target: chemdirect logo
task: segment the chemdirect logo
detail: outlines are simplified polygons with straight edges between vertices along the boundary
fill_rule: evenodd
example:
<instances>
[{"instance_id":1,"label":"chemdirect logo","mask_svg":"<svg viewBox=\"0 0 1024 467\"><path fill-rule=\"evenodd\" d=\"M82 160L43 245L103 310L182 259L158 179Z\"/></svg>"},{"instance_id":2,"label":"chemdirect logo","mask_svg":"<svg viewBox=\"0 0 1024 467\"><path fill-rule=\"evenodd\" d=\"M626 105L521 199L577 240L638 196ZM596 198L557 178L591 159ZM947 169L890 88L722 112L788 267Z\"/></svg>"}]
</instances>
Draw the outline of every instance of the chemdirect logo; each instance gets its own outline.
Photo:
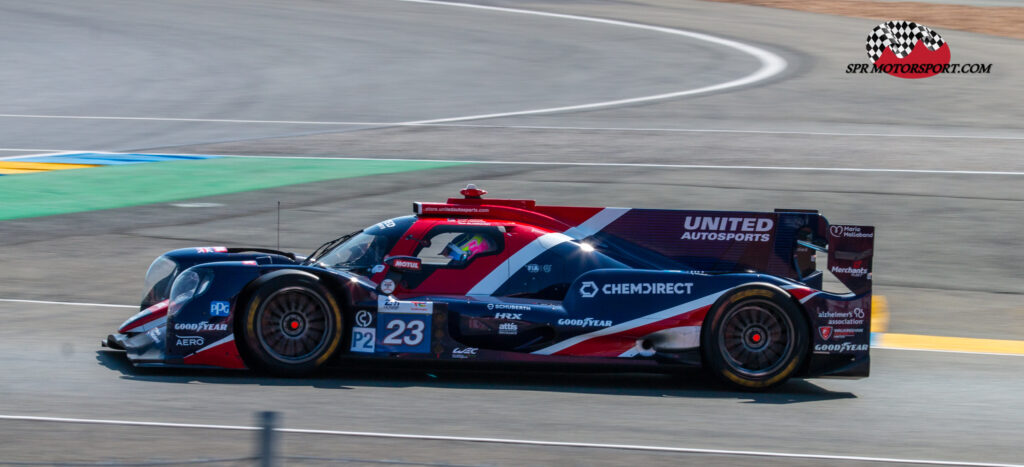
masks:
<instances>
[{"instance_id":1,"label":"chemdirect logo","mask_svg":"<svg viewBox=\"0 0 1024 467\"><path fill-rule=\"evenodd\" d=\"M767 232L771 231L775 222L769 218L741 217L691 216L687 216L684 221L684 232L680 239L689 240L768 242L771 236Z\"/></svg>"},{"instance_id":2,"label":"chemdirect logo","mask_svg":"<svg viewBox=\"0 0 1024 467\"><path fill-rule=\"evenodd\" d=\"M590 298L596 296L599 292L608 295L675 295L692 294L693 283L671 282L618 283L610 283L599 286L595 283L591 281L586 281L581 284L580 293L583 298Z\"/></svg>"}]
</instances>

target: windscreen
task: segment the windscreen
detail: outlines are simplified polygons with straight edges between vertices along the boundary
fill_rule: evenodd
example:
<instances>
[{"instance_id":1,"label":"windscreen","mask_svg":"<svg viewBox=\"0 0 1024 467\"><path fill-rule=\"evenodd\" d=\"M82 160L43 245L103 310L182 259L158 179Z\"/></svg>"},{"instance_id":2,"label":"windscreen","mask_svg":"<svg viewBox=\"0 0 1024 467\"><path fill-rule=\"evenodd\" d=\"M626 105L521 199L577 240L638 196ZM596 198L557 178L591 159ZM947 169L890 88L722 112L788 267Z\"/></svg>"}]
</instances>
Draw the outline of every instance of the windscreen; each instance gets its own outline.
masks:
<instances>
[{"instance_id":1,"label":"windscreen","mask_svg":"<svg viewBox=\"0 0 1024 467\"><path fill-rule=\"evenodd\" d=\"M147 308L168 298L171 286L178 268L176 262L165 256L160 256L150 266L146 274L144 289L141 305L141 309Z\"/></svg>"},{"instance_id":2,"label":"windscreen","mask_svg":"<svg viewBox=\"0 0 1024 467\"><path fill-rule=\"evenodd\" d=\"M326 253L315 261L322 266L335 269L344 269L363 275L369 275L372 268L377 265L382 264L384 258L401 236L415 220L414 216L400 218L384 221L366 229Z\"/></svg>"}]
</instances>

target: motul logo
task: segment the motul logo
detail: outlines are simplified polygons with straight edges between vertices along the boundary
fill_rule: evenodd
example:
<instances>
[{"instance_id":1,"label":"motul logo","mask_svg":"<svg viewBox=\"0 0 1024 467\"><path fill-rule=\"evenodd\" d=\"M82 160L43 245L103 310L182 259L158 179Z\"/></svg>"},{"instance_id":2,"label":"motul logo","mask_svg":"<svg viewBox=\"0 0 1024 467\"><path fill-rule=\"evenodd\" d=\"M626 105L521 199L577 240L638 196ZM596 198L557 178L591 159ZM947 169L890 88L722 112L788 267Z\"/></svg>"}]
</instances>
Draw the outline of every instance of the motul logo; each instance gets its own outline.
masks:
<instances>
[{"instance_id":1,"label":"motul logo","mask_svg":"<svg viewBox=\"0 0 1024 467\"><path fill-rule=\"evenodd\" d=\"M420 271L420 263L416 261L404 260L394 260L393 263L394 267L397 268L416 271Z\"/></svg>"}]
</instances>

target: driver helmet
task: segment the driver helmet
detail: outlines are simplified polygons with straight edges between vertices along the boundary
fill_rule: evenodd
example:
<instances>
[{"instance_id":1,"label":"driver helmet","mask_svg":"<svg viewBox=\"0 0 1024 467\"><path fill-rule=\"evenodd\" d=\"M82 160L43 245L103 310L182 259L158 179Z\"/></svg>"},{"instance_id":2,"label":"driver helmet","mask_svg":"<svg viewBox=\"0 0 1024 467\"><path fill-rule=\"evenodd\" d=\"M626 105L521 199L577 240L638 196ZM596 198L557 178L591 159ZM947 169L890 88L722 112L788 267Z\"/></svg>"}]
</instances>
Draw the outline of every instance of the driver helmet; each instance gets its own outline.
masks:
<instances>
[{"instance_id":1,"label":"driver helmet","mask_svg":"<svg viewBox=\"0 0 1024 467\"><path fill-rule=\"evenodd\" d=\"M466 233L458 236L446 246L445 253L447 257L456 262L463 262L468 261L479 254L493 251L496 249L493 241L486 236L476 233Z\"/></svg>"}]
</instances>

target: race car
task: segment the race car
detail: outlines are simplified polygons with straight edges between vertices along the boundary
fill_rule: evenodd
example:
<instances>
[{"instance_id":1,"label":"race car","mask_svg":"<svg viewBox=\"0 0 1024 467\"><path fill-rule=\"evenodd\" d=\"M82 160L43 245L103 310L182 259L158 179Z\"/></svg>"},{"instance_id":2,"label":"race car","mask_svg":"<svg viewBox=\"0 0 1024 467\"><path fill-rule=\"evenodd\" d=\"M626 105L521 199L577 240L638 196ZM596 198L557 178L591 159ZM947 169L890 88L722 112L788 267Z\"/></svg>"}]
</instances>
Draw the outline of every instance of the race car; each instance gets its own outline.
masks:
<instances>
[{"instance_id":1,"label":"race car","mask_svg":"<svg viewBox=\"0 0 1024 467\"><path fill-rule=\"evenodd\" d=\"M254 248L201 247L173 250L157 258L147 271L141 310L101 343L124 351L135 366L253 369L279 375L305 375L328 364L377 359L556 363L560 369L575 362L641 370L668 371L700 365L731 386L747 389L773 388L792 377L868 377L874 227L830 224L817 211L733 212L538 205L534 200L483 198L487 192L471 184L445 203L413 202L414 214L387 220L327 242L305 257L287 252ZM817 268L817 253L827 256L827 269L845 291L823 292L824 271Z\"/></svg>"}]
</instances>

